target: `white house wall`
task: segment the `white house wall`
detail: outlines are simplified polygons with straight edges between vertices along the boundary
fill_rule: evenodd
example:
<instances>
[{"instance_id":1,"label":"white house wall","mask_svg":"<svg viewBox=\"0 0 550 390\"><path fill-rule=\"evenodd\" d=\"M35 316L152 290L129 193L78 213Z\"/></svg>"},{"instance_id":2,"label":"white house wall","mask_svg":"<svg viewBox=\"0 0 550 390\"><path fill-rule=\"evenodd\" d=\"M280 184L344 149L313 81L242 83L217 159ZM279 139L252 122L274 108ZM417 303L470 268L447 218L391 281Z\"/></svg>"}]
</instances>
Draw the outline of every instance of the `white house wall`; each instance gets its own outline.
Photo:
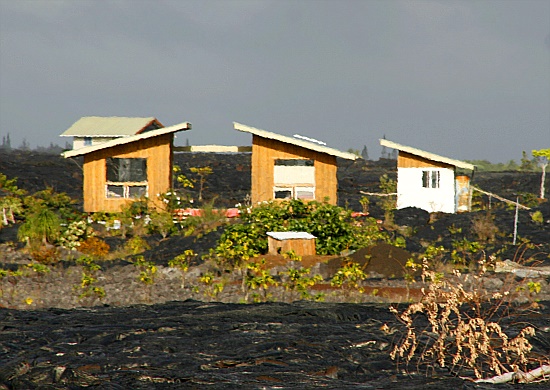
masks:
<instances>
[{"instance_id":1,"label":"white house wall","mask_svg":"<svg viewBox=\"0 0 550 390\"><path fill-rule=\"evenodd\" d=\"M83 137L76 137L76 135L73 139L73 149L78 149L88 145L85 144L85 138ZM95 145L103 143L111 140L118 137L92 137L91 141L92 141L91 145Z\"/></svg>"},{"instance_id":2,"label":"white house wall","mask_svg":"<svg viewBox=\"0 0 550 390\"><path fill-rule=\"evenodd\" d=\"M446 168L398 168L397 172L398 176L397 185L397 209L409 207L415 207L423 209L429 212L440 212L453 213L456 211L455 206L455 185L454 170ZM423 171L440 171L439 188L423 188Z\"/></svg>"}]
</instances>

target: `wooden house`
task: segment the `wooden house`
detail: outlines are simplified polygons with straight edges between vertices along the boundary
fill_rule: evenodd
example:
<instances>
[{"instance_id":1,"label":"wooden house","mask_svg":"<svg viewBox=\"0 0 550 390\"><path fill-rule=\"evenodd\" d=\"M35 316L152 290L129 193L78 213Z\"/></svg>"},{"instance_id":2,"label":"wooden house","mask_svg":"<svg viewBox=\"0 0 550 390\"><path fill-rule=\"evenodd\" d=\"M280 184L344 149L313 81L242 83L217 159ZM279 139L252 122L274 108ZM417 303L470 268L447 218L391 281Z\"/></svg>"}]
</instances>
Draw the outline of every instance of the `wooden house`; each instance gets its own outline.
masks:
<instances>
[{"instance_id":1,"label":"wooden house","mask_svg":"<svg viewBox=\"0 0 550 390\"><path fill-rule=\"evenodd\" d=\"M90 116L81 118L68 129L59 136L65 137L73 137L73 149L100 144L115 139L139 134L164 127L155 117L106 117Z\"/></svg>"},{"instance_id":2,"label":"wooden house","mask_svg":"<svg viewBox=\"0 0 550 390\"><path fill-rule=\"evenodd\" d=\"M157 194L164 193L172 187L173 143L174 133L191 129L191 123L185 122L172 126L146 131L133 135L115 138L99 144L82 147L61 153L66 158L83 156L83 184L84 212L118 212L126 205L144 196L149 198L157 208L161 206Z\"/></svg>"},{"instance_id":3,"label":"wooden house","mask_svg":"<svg viewBox=\"0 0 550 390\"><path fill-rule=\"evenodd\" d=\"M439 212L454 213L458 211L469 211L471 193L469 185L469 177L463 175L457 176L457 168L474 172L475 165L441 156L380 138L380 145L398 150L397 167L397 209L409 207L415 207L423 209L429 212Z\"/></svg>"},{"instance_id":4,"label":"wooden house","mask_svg":"<svg viewBox=\"0 0 550 390\"><path fill-rule=\"evenodd\" d=\"M235 130L252 134L251 181L251 200L253 204L265 201L289 199L295 199L327 201L331 204L337 204L337 157L352 160L359 158L356 154L340 151L327 147L323 143L304 137L289 137L237 123L233 123Z\"/></svg>"}]
</instances>

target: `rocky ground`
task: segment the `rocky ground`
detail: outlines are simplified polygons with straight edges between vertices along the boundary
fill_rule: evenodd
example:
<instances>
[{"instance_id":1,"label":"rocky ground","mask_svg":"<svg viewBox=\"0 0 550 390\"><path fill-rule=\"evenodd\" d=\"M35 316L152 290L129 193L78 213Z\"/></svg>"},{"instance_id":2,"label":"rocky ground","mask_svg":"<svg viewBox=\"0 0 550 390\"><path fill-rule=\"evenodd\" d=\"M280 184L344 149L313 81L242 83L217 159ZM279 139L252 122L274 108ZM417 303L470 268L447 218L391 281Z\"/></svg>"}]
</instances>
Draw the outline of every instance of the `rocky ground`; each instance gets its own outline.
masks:
<instances>
[{"instance_id":1,"label":"rocky ground","mask_svg":"<svg viewBox=\"0 0 550 390\"><path fill-rule=\"evenodd\" d=\"M451 249L453 240L464 238L479 240L479 234L471 227L479 220L487 217L487 210L458 215L430 215L418 209L406 209L395 212L396 235L407 231L407 248L403 250L383 245L363 249L349 256L363 265L371 277L364 286L364 293L330 287L329 280L344 258L337 257L304 257L302 265L311 267L326 280L311 291L324 294L325 302L297 301L298 296L279 287L269 291L276 303L240 305L253 299L242 292L238 274L218 274L225 288L217 295L195 281L212 265L197 260L186 274L167 266L170 259L190 248L201 256L214 246L221 233L220 228L199 237L148 237L151 249L143 253L146 260L154 262L158 268L154 283L148 286L138 280L140 269L124 258L103 264L97 278L107 295L100 300L95 297L78 298L83 269L68 256L44 275L27 269L28 277L9 277L1 280L0 341L0 382L7 388L153 388L305 388L318 387L341 388L484 388L455 377L446 371L437 372L436 379L417 375L408 376L388 358L389 346L397 335L381 332L380 325L400 326L388 309L388 302L405 302L419 298L422 282L407 283L403 278L404 261L432 241ZM510 245L514 227L514 210L504 207L492 198L490 218L499 229L494 240L487 247L500 251L502 259L511 259L524 265L544 267L550 265L550 204L544 202L532 210L519 212L518 236L535 244L532 248ZM81 201L81 161L31 153L0 154L0 171L10 178L18 177L18 185L32 193L48 186ZM177 154L175 161L184 171L191 166L211 166L214 173L208 177L204 198L215 199L216 207L232 207L246 198L250 184L250 154ZM515 289L515 304L526 306L536 299L542 302L539 313L528 318L539 330L534 342L536 353L550 356L550 278L543 273L526 279L509 272L491 273L481 279L478 286L489 293ZM341 162L339 172L339 202L343 206L360 211L360 190L376 193L382 173L395 177L395 160ZM540 184L540 173L478 173L473 178L474 185L509 199L528 198L526 193L536 193ZM16 227L0 229L0 268L15 270L28 262L29 257L16 241ZM276 256L264 256L276 276L292 264ZM374 198L368 210L372 216L382 219L383 212ZM540 210L545 217L543 224L533 221L532 214ZM118 237L106 239L114 250L123 243ZM536 294L527 287L529 282L539 284L541 290ZM489 199L485 196L477 199L488 207ZM459 282L472 283L466 274ZM546 388L533 384L526 387Z\"/></svg>"}]
</instances>

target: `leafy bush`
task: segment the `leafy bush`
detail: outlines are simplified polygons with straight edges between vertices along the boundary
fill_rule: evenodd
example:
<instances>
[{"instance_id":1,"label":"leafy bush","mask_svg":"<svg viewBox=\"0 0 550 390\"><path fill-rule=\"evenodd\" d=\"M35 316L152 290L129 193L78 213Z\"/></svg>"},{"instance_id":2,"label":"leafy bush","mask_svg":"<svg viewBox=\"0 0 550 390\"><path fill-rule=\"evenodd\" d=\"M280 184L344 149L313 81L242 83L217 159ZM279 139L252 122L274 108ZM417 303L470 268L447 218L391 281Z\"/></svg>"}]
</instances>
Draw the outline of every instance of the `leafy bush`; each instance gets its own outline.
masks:
<instances>
[{"instance_id":1,"label":"leafy bush","mask_svg":"<svg viewBox=\"0 0 550 390\"><path fill-rule=\"evenodd\" d=\"M222 235L214 252L219 262L234 267L240 267L243 261L267 252L268 248L267 232L301 231L310 233L316 237L316 252L320 255L329 255L338 254L343 251L368 246L379 241L391 242L389 235L381 230L375 219L371 218L366 218L362 220L354 220L351 216L351 212L340 207L315 201L303 203L300 199L280 202L264 202L253 208L242 208L241 213L241 221L228 226Z\"/></svg>"},{"instance_id":2,"label":"leafy bush","mask_svg":"<svg viewBox=\"0 0 550 390\"><path fill-rule=\"evenodd\" d=\"M47 207L37 205L31 213L27 215L25 222L18 228L18 238L22 241L26 241L29 245L34 246L47 242L54 243L59 236L61 227L60 224L60 220L56 213Z\"/></svg>"},{"instance_id":3,"label":"leafy bush","mask_svg":"<svg viewBox=\"0 0 550 390\"><path fill-rule=\"evenodd\" d=\"M88 224L86 220L79 220L71 222L61 234L59 240L60 245L68 249L74 250L80 247L82 242L93 235L93 231L92 227Z\"/></svg>"}]
</instances>

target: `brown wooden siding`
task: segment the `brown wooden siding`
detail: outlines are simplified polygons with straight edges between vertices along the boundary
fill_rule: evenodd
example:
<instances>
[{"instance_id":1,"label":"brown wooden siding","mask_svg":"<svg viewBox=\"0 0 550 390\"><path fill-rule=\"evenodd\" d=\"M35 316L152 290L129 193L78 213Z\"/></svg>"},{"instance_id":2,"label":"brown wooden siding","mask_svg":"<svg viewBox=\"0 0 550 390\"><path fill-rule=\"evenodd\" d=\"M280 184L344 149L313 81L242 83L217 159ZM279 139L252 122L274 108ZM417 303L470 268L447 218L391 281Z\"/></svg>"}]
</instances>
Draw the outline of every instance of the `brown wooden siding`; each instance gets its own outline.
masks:
<instances>
[{"instance_id":1,"label":"brown wooden siding","mask_svg":"<svg viewBox=\"0 0 550 390\"><path fill-rule=\"evenodd\" d=\"M271 255L283 254L287 252L294 251L295 255L301 256L316 255L316 250L315 239L296 239L278 240L272 237L268 236L268 253Z\"/></svg>"},{"instance_id":2,"label":"brown wooden siding","mask_svg":"<svg viewBox=\"0 0 550 390\"><path fill-rule=\"evenodd\" d=\"M427 159L405 152L399 151L397 165L398 168L435 168L433 167L442 168L447 168L454 169L455 167L449 164L444 163L431 160Z\"/></svg>"},{"instance_id":3,"label":"brown wooden siding","mask_svg":"<svg viewBox=\"0 0 550 390\"><path fill-rule=\"evenodd\" d=\"M315 172L315 199L319 201L324 201L327 197L330 204L337 204L337 166L336 157L323 153L318 152L294 145L253 135L252 147L251 186L251 197L253 204L264 201L273 200L274 172L275 159L301 158L314 160Z\"/></svg>"},{"instance_id":4,"label":"brown wooden siding","mask_svg":"<svg viewBox=\"0 0 550 390\"><path fill-rule=\"evenodd\" d=\"M124 158L147 158L147 166L148 197L156 207L162 206L156 195L167 191L172 185L172 154L173 134L166 134L101 150L84 155L84 186L83 190L84 200L84 211L89 212L103 211L108 212L118 212L124 206L134 201L136 199L112 199L106 197L106 161L107 157Z\"/></svg>"}]
</instances>

